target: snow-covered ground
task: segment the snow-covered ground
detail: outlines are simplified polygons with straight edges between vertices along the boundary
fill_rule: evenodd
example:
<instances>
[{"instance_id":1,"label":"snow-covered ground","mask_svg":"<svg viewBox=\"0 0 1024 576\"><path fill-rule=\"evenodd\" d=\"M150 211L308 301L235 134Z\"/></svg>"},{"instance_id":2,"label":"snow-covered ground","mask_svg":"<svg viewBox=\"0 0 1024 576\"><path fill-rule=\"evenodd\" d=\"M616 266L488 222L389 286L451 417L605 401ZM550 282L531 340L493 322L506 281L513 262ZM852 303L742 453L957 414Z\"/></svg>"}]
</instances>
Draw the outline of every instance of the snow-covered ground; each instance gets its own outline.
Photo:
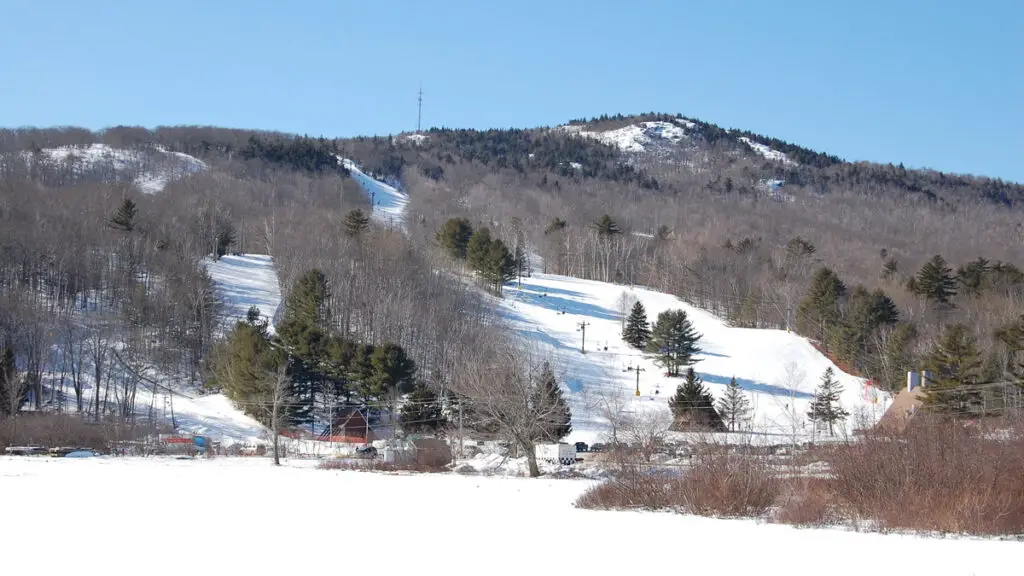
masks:
<instances>
[{"instance_id":1,"label":"snow-covered ground","mask_svg":"<svg viewBox=\"0 0 1024 576\"><path fill-rule=\"evenodd\" d=\"M789 159L785 153L773 149L765 145L752 140L747 137L741 137L738 139L745 143L753 149L758 154L768 160L776 162L780 162L785 165L796 166L796 162Z\"/></svg>"},{"instance_id":2,"label":"snow-covered ground","mask_svg":"<svg viewBox=\"0 0 1024 576\"><path fill-rule=\"evenodd\" d=\"M281 292L277 272L271 257L267 255L248 254L244 255L226 255L216 261L208 260L204 262L214 283L216 293L223 306L223 319L222 330L230 330L236 321L246 318L249 309L254 305L260 310L261 316L271 320L270 331L273 332L273 321L277 321L277 314L281 301Z\"/></svg>"},{"instance_id":3,"label":"snow-covered ground","mask_svg":"<svg viewBox=\"0 0 1024 576\"><path fill-rule=\"evenodd\" d=\"M504 315L518 334L555 359L567 387L574 416L572 441L596 442L607 431L606 410L609 401L619 403L625 412L652 410L668 411L667 403L681 379L666 377L649 356L622 342L619 298L624 294L642 302L652 323L660 312L670 309L684 309L702 336L703 351L694 367L712 393L719 398L733 376L750 397L754 413L746 427L768 441L781 441L796 434L802 440L811 437L812 429L806 418L810 400L824 370L832 366L845 389L840 401L851 414L847 426L851 431L860 420L877 421L890 399L887 395L865 385L864 380L841 372L803 337L781 330L734 328L707 312L684 303L673 296L646 289L537 273L531 278L523 278L521 288L508 287L500 304ZM583 333L578 330L579 322L586 322L586 354L580 352ZM642 366L639 383L640 397L636 396L636 371L625 371L630 367Z\"/></svg>"},{"instance_id":4,"label":"snow-covered ground","mask_svg":"<svg viewBox=\"0 0 1024 576\"><path fill-rule=\"evenodd\" d=\"M442 475L390 475L313 469L305 462L274 469L264 458L195 460L112 458L65 459L0 457L0 493L17 495L6 502L0 528L6 574L78 574L88 563L105 575L169 575L226 573L244 575L336 572L386 574L627 574L712 573L721 574L862 576L867 573L887 575L1001 575L1015 572L1024 547L1020 542L872 534L833 529L800 529L745 520L721 520L668 513L582 510L572 504L593 481ZM313 506L308 512L287 503L302 501ZM111 513L117 503L132 503L129 509Z\"/></svg>"},{"instance_id":5,"label":"snow-covered ground","mask_svg":"<svg viewBox=\"0 0 1024 576\"><path fill-rule=\"evenodd\" d=\"M408 202L408 195L394 187L373 178L363 172L353 161L346 159L341 159L342 163L370 197L373 203L372 210L372 218L386 225L396 226L404 230L405 224L405 209Z\"/></svg>"},{"instance_id":6,"label":"snow-covered ground","mask_svg":"<svg viewBox=\"0 0 1024 576\"><path fill-rule=\"evenodd\" d=\"M22 158L31 163L37 159L52 167L70 166L74 171L80 174L91 172L111 175L130 180L144 192L151 194L162 191L169 182L205 170L207 166L203 161L186 154L170 151L160 146L153 146L135 149L114 148L105 144L95 143L89 146L77 147L63 147L43 149L36 155L30 152L23 152Z\"/></svg>"},{"instance_id":7,"label":"snow-covered ground","mask_svg":"<svg viewBox=\"0 0 1024 576\"><path fill-rule=\"evenodd\" d=\"M676 122L664 122L660 121L632 124L618 129L599 132L583 130L581 126L561 126L562 130L587 138L591 138L616 147L623 151L636 153L643 152L661 139L675 144L687 136L683 126L693 128L693 122L682 120Z\"/></svg>"}]
</instances>

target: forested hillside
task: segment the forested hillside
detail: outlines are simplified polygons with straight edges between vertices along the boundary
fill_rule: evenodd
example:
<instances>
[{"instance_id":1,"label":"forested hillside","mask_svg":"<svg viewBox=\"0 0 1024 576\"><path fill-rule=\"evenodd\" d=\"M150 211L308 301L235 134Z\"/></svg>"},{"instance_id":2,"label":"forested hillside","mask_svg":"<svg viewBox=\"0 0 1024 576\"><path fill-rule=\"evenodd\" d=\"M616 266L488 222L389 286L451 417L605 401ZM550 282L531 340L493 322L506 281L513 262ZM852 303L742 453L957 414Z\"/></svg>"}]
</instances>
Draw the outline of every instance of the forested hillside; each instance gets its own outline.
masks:
<instances>
[{"instance_id":1,"label":"forested hillside","mask_svg":"<svg viewBox=\"0 0 1024 576\"><path fill-rule=\"evenodd\" d=\"M417 365L417 380L441 388L453 375L460 357L490 338L491 310L472 288L437 268L461 269L443 250L442 226L457 217L508 247L488 279L497 289L509 275L506 260L537 259L545 271L592 279L647 285L719 314L736 326L792 329L818 342L837 361L887 387L898 387L911 367L945 370L946 379L971 385L1018 378L1024 341L1021 229L1024 186L996 180L845 160L765 136L722 128L682 116L651 114L579 120L558 127L514 130L433 129L419 134L334 140L210 127L114 128L96 133L76 128L0 130L0 342L20 378L8 377L2 414L30 405L90 411L98 418L115 407L78 405L55 389L43 390L44 370L76 383L75 359L91 354L92 379L102 380L110 349L184 383L210 380L203 363L212 348L219 310L201 260L233 251L272 255L286 296L298 280L317 269L329 289L318 327L348 343L398 344ZM370 204L340 160L349 157L369 173L409 193L406 235L351 215ZM100 162L52 149L83 150L98 145L125 152ZM147 173L162 169L160 190L143 187ZM164 169L173 160L195 169ZM118 158L143 158L126 168Z\"/></svg>"}]
</instances>

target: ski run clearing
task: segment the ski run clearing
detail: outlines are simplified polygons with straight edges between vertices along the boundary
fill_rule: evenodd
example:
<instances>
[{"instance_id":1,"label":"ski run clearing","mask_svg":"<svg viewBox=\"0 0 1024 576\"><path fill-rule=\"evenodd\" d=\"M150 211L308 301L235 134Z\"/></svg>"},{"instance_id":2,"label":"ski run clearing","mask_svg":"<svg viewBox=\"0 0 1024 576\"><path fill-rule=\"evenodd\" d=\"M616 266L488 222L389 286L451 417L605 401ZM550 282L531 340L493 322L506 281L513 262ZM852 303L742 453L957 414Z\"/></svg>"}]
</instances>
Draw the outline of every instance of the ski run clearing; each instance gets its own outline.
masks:
<instances>
[{"instance_id":1,"label":"ski run clearing","mask_svg":"<svg viewBox=\"0 0 1024 576\"><path fill-rule=\"evenodd\" d=\"M107 576L128 575L351 573L366 574L714 574L862 576L866 574L946 576L1014 574L1024 548L1020 542L874 534L835 529L802 529L748 520L723 520L667 513L581 510L572 503L593 481L447 475L383 474L318 470L309 462L289 462L277 469L262 458L179 460L164 458L103 458L65 459L0 457L0 492L17 495L6 503L0 533L5 552L5 574L79 574L83 569ZM81 502L94 502L111 509L118 502L132 502L131 514L104 512L91 505L68 507L72 493ZM309 514L283 502L308 500ZM58 541L45 537L56 529L61 536Z\"/></svg>"},{"instance_id":2,"label":"ski run clearing","mask_svg":"<svg viewBox=\"0 0 1024 576\"><path fill-rule=\"evenodd\" d=\"M372 204L372 217L377 221L387 226L396 226L404 231L405 210L408 200L408 195L394 187L371 177L363 172L352 160L338 159L370 197Z\"/></svg>"}]
</instances>

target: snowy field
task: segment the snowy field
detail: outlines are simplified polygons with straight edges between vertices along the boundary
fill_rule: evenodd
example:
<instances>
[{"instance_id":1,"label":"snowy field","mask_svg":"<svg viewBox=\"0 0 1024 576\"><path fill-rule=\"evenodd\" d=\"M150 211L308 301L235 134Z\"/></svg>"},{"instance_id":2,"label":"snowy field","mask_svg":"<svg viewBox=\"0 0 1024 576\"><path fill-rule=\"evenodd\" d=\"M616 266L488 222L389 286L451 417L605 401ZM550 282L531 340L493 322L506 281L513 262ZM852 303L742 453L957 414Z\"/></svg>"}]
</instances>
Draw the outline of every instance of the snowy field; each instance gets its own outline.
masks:
<instances>
[{"instance_id":1,"label":"snowy field","mask_svg":"<svg viewBox=\"0 0 1024 576\"><path fill-rule=\"evenodd\" d=\"M879 419L890 399L887 395L865 385L864 380L841 372L803 337L780 330L731 328L712 314L689 305L670 295L639 288L537 273L531 278L523 278L521 289L509 287L501 304L504 315L520 336L539 345L543 353L556 359L570 393L574 432L568 440L594 442L607 430L606 421L596 403L610 397L625 404L623 411L668 410L667 403L681 379L665 377L663 369L656 366L650 356L623 343L618 300L624 292L643 303L652 324L660 312L670 309L684 309L702 336L703 351L694 368L717 399L734 375L752 402L753 414L746 427L765 440L780 441L797 434L800 440L810 439L812 431L806 417L812 394L826 368L832 367L845 390L840 401L851 414L846 427L852 431L860 419L870 423ZM583 333L577 329L581 321L586 323L586 354L580 352ZM635 396L636 373L626 368L640 366L639 397Z\"/></svg>"},{"instance_id":2,"label":"snowy field","mask_svg":"<svg viewBox=\"0 0 1024 576\"><path fill-rule=\"evenodd\" d=\"M6 503L0 528L5 574L77 574L130 575L346 573L399 574L721 574L862 576L866 574L950 576L1012 574L1024 552L1024 543L1005 541L924 538L913 536L869 534L833 529L801 529L742 520L719 520L666 513L589 511L574 508L573 503L592 481L503 478L453 475L393 475L315 470L306 463L274 469L266 459L223 459L184 461L169 459L66 459L0 458L0 493L17 495ZM68 501L69 490L87 497Z\"/></svg>"}]
</instances>

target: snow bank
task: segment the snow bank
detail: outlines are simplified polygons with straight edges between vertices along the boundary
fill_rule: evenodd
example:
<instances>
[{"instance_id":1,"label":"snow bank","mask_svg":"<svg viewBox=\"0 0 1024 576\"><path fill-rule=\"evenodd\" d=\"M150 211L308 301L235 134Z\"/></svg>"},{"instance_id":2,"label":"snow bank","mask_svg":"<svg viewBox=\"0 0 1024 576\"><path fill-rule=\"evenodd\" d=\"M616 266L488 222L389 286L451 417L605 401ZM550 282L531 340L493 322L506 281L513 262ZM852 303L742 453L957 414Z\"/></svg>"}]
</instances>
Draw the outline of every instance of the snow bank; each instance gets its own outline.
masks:
<instances>
[{"instance_id":1,"label":"snow bank","mask_svg":"<svg viewBox=\"0 0 1024 576\"><path fill-rule=\"evenodd\" d=\"M84 459L0 458L0 493L19 495L6 502L0 536L7 553L4 568L8 574L72 574L82 572L83 558L100 558L104 575L151 574L155 576L191 574L268 574L337 572L385 574L421 574L434 558L450 557L427 571L448 574L521 574L525 572L589 574L654 574L683 572L795 576L827 574L835 576L926 574L930 576L1007 574L1020 561L1020 542L871 534L840 530L801 529L752 521L703 518L668 513L592 511L574 508L573 503L593 481L412 474L392 475L310 469L308 465L273 468L265 458L196 460L88 458ZM338 529L349 519L359 519L358 535L390 535L386 538L356 539L333 555L347 535ZM284 502L299 491L314 506L311 514L298 513ZM105 514L98 508L119 502L132 502L135 516ZM71 480L75 494L86 495L70 514L67 497ZM56 517L63 537L55 541L41 535L52 534ZM697 554L671 554L682 542Z\"/></svg>"}]
</instances>

